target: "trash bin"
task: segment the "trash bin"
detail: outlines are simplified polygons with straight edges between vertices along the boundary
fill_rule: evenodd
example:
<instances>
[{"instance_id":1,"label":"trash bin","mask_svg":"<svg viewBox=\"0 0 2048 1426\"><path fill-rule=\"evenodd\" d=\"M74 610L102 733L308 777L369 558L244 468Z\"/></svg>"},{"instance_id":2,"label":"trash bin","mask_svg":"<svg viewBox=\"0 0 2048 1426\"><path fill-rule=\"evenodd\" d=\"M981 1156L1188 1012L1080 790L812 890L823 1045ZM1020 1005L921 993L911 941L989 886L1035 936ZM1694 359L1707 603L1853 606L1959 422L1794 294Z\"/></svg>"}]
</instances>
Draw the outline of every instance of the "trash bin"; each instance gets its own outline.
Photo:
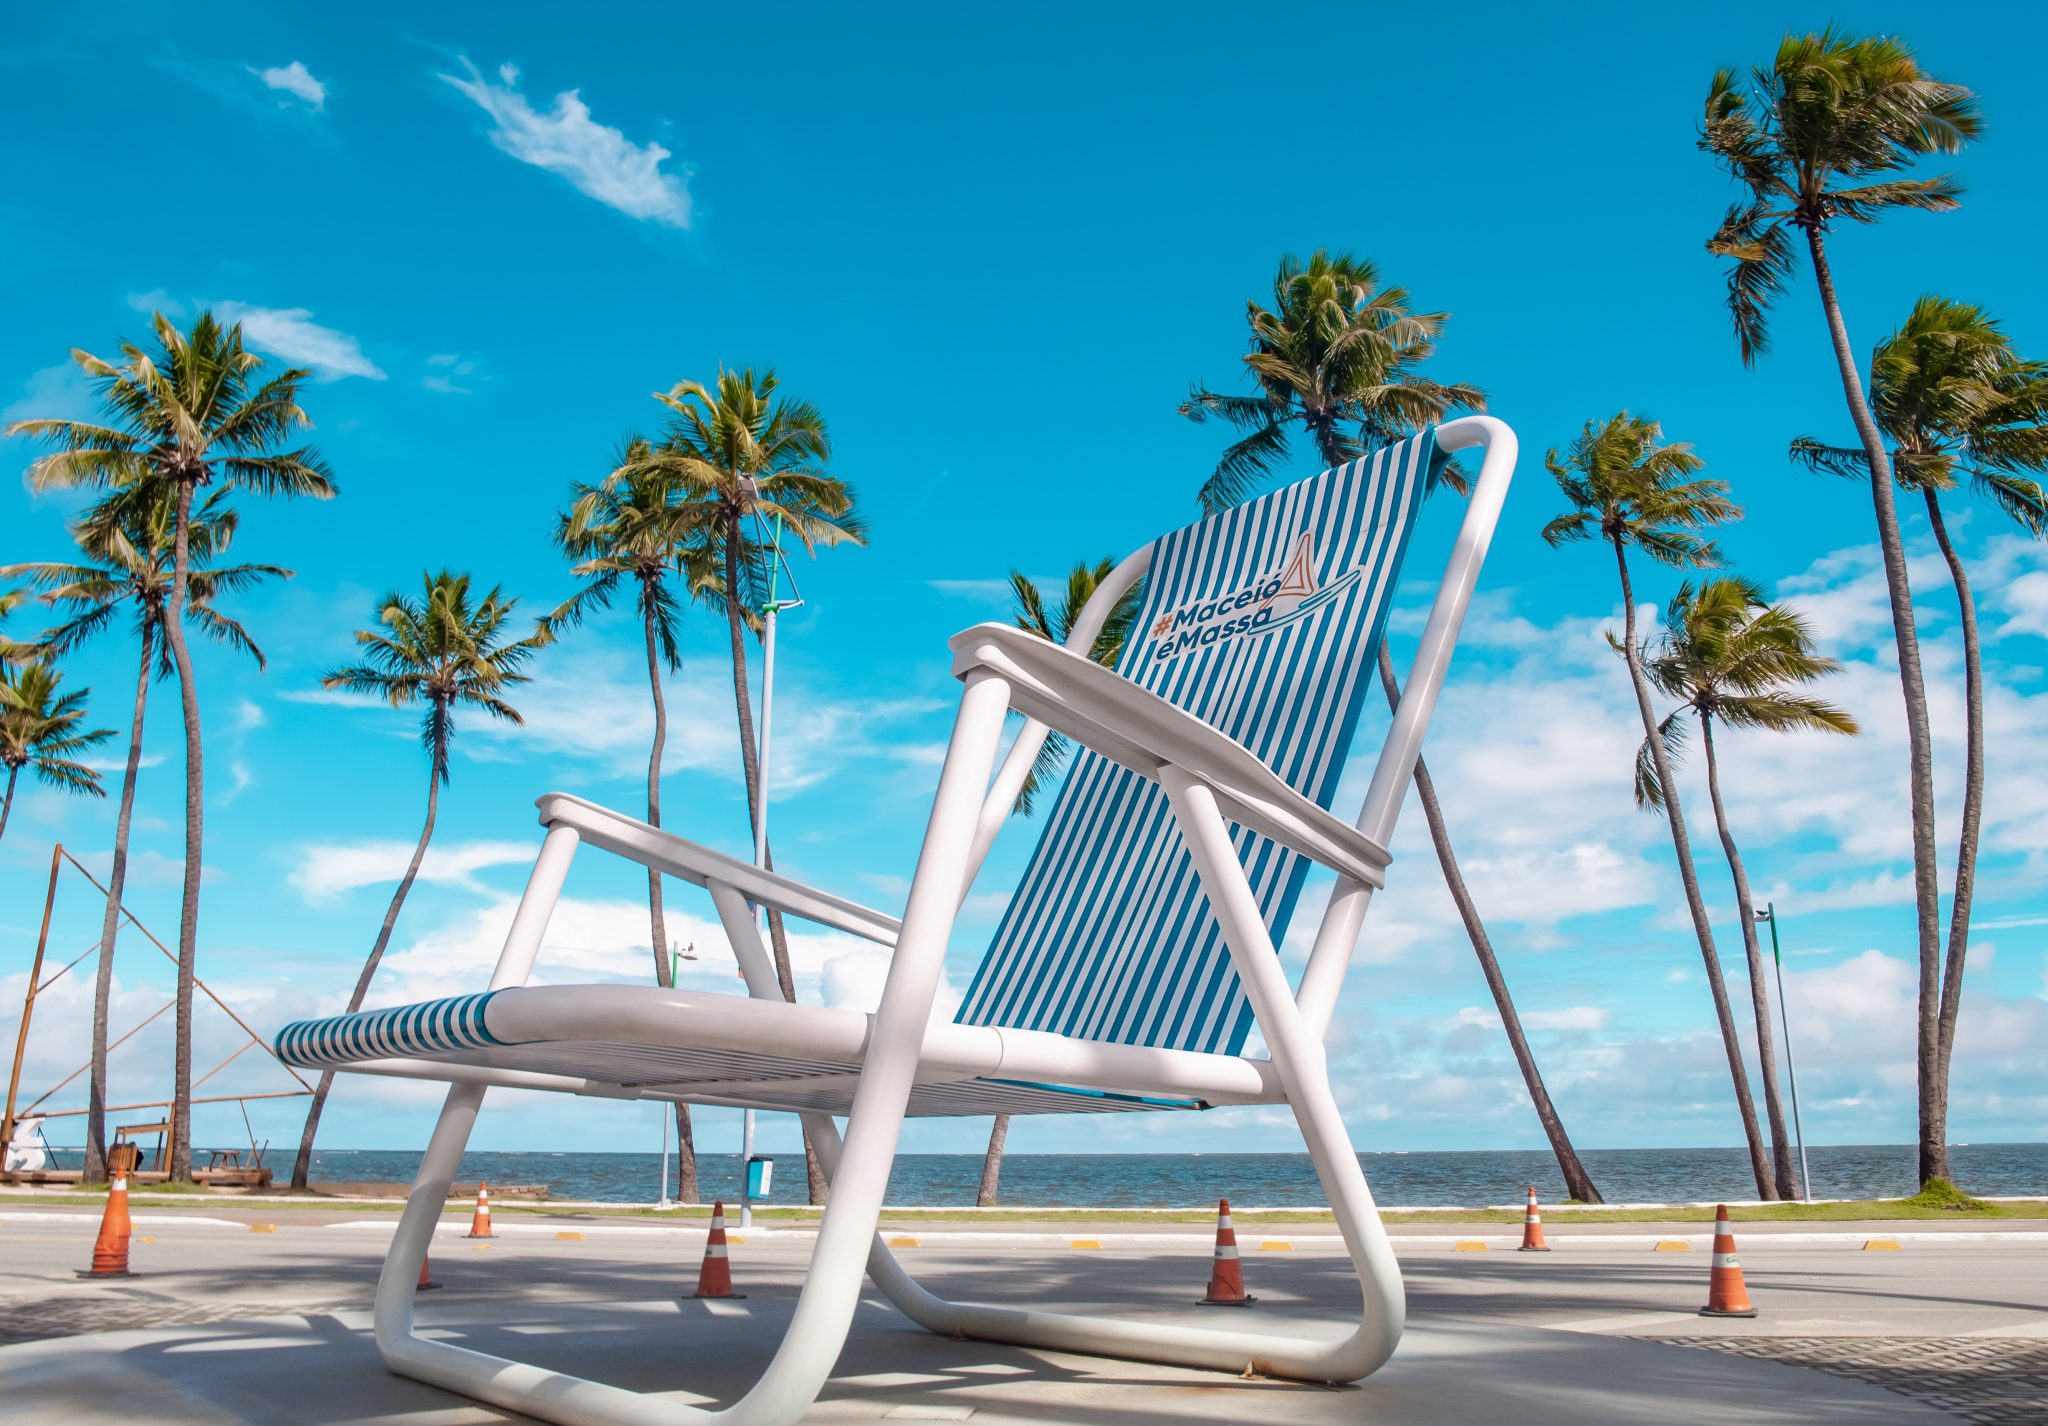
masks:
<instances>
[{"instance_id":1,"label":"trash bin","mask_svg":"<svg viewBox=\"0 0 2048 1426\"><path fill-rule=\"evenodd\" d=\"M764 1156L753 1156L746 1161L746 1198L750 1200L764 1199L772 1195L773 1158Z\"/></svg>"}]
</instances>

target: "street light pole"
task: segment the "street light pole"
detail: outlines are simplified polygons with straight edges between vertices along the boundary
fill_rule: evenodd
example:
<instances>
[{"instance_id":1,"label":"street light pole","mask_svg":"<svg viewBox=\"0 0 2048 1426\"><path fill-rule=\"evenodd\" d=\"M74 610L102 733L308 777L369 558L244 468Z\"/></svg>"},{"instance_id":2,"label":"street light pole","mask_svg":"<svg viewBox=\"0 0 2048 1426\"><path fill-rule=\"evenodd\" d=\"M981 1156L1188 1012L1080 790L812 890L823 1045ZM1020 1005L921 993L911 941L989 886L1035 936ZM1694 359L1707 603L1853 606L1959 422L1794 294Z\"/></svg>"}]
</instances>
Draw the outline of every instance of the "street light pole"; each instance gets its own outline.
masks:
<instances>
[{"instance_id":1,"label":"street light pole","mask_svg":"<svg viewBox=\"0 0 2048 1426\"><path fill-rule=\"evenodd\" d=\"M789 600L781 598L781 584L785 569L781 549L783 522L780 515L775 516L773 538L767 542L770 551L767 595L762 606L763 622L762 694L757 742L757 776L754 811L755 843L755 864L765 871L768 865L768 793L777 620L781 607L798 608L803 602L792 580ZM751 1226L751 1161L753 1150L756 1111L744 1108L742 1122L741 1204L740 1227ZM766 938L766 907L757 905L757 924ZM758 485L749 479L750 494L758 494Z\"/></svg>"},{"instance_id":2,"label":"street light pole","mask_svg":"<svg viewBox=\"0 0 2048 1426\"><path fill-rule=\"evenodd\" d=\"M1784 991L1778 928L1773 903L1767 903L1763 911L1751 910L1755 919L1770 924L1774 969L1777 985L1782 1037L1784 1041L1796 1140L1800 1157L1802 1201L1811 1201L1811 1183L1801 1121L1794 1052L1789 1029L1789 1010Z\"/></svg>"}]
</instances>

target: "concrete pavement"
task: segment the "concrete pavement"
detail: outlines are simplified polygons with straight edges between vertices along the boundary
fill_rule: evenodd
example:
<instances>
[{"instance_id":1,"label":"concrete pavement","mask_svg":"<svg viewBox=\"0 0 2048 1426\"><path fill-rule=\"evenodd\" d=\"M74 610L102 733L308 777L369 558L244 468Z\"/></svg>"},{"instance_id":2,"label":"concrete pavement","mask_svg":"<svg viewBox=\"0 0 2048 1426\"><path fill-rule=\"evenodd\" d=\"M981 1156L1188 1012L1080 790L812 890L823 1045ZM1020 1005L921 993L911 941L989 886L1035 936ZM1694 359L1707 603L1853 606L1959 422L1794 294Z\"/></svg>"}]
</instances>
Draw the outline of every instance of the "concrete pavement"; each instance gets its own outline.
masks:
<instances>
[{"instance_id":1,"label":"concrete pavement","mask_svg":"<svg viewBox=\"0 0 2048 1426\"><path fill-rule=\"evenodd\" d=\"M1709 1257L1703 1248L1657 1251L1631 1235L1553 1234L1552 1254L1460 1250L1439 1230L1396 1238L1410 1290L1410 1332L1394 1362L1361 1386L1337 1391L931 1338L870 1297L815 1420L964 1419L987 1422L1226 1420L1523 1423L1931 1423L1958 1419L1877 1386L1767 1359L1778 1345L1853 1339L1866 1366L1901 1342L1973 1342L1991 1366L2048 1348L2048 1235L1904 1239L1897 1250L1863 1251L1869 1225L1828 1225L1849 1230L1832 1239L1745 1232L1741 1244L1756 1321L1699 1319ZM367 1338L369 1294L393 1220L381 1214L356 1227L275 1213L267 1233L214 1214L139 1214L131 1280L78 1281L92 1238L89 1213L0 1214L0 1342L0 1421L482 1422L510 1419L383 1373ZM495 1242L468 1243L455 1223L436 1245L435 1274L447 1288L420 1298L421 1325L474 1345L639 1389L679 1391L677 1400L731 1400L766 1360L800 1283L808 1234L756 1231L732 1249L745 1303L677 1302L693 1282L703 1231L501 1222ZM1121 1242L1085 1225L972 1241L905 1224L904 1262L946 1296L1213 1321L1191 1305L1206 1277L1207 1247L1183 1231ZM1345 1260L1316 1234L1244 1231L1245 1267L1267 1325L1337 1323L1356 1300ZM1659 1344L1655 1336L1763 1354L1761 1359Z\"/></svg>"}]
</instances>

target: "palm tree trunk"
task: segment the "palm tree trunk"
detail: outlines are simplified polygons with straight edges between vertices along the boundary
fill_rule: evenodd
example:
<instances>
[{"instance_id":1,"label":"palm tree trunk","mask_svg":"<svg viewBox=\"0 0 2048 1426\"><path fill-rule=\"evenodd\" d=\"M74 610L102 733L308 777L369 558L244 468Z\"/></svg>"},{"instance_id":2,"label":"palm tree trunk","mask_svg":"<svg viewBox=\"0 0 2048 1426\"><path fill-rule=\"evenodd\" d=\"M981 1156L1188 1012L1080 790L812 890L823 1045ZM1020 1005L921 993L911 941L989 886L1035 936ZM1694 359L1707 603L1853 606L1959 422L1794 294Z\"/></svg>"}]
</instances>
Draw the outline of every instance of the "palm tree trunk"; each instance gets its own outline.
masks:
<instances>
[{"instance_id":1,"label":"palm tree trunk","mask_svg":"<svg viewBox=\"0 0 2048 1426\"><path fill-rule=\"evenodd\" d=\"M3 836L11 810L11 806L20 768L10 766L4 799L0 799L0 836Z\"/></svg>"},{"instance_id":2,"label":"palm tree trunk","mask_svg":"<svg viewBox=\"0 0 2048 1426\"><path fill-rule=\"evenodd\" d=\"M660 775L666 735L666 711L657 652L657 638L651 589L643 588L641 600L648 667L654 714L654 729L648 769L647 788L648 823L660 827ZM647 871L649 894L651 941L657 985L671 987L673 969L666 930L661 873L651 866ZM689 1105L679 1102L674 1107L678 1146L678 1199L684 1203L696 1203L700 1194Z\"/></svg>"},{"instance_id":3,"label":"palm tree trunk","mask_svg":"<svg viewBox=\"0 0 2048 1426\"><path fill-rule=\"evenodd\" d=\"M1951 573L1957 594L1965 664L1966 712L1965 784L1957 860L1939 1014L1938 1097L1945 1110L1950 1080L1950 1061L1961 1000L1982 813L1984 774L1984 718L1980 639L1974 598L1967 572L1947 532L1935 489L1925 486L1923 494L1932 531Z\"/></svg>"},{"instance_id":4,"label":"palm tree trunk","mask_svg":"<svg viewBox=\"0 0 2048 1426\"><path fill-rule=\"evenodd\" d=\"M388 906L375 943L360 972L345 1013L353 1014L361 1009L392 934L398 917L421 866L436 823L441 769L445 759L445 746L436 749L431 765L426 817L412 858ZM312 1154L319 1124L336 1072L327 1069L319 1078L304 1126L301 1143L294 1164L290 1187L301 1190L307 1188Z\"/></svg>"},{"instance_id":5,"label":"palm tree trunk","mask_svg":"<svg viewBox=\"0 0 2048 1426\"><path fill-rule=\"evenodd\" d=\"M119 807L102 929L94 999L86 1143L83 1181L96 1184L106 1178L105 1118L109 1016L114 954L121 913L134 800L139 774L147 696L154 652L152 626L145 620L142 630L141 652L131 725L131 734Z\"/></svg>"},{"instance_id":6,"label":"palm tree trunk","mask_svg":"<svg viewBox=\"0 0 2048 1426\"><path fill-rule=\"evenodd\" d=\"M1558 1163L1569 1198L1582 1203L1598 1204L1604 1201L1575 1151L1536 1064L1483 921L1459 867L1426 763L1418 756L1414 780L1440 867L1491 993L1532 1104ZM1378 654L1378 671L1391 710L1399 708L1400 691L1390 653L1383 640Z\"/></svg>"},{"instance_id":7,"label":"palm tree trunk","mask_svg":"<svg viewBox=\"0 0 2048 1426\"><path fill-rule=\"evenodd\" d=\"M760 799L757 731L751 705L740 598L739 551L745 535L737 506L728 509L723 554L732 669L750 827L758 832ZM796 1003L793 977L781 913L771 906L766 914L778 984L786 1001ZM809 1202L816 1206L825 1202L828 1184L806 1130L804 1137ZM764 858L772 870L772 853Z\"/></svg>"},{"instance_id":8,"label":"palm tree trunk","mask_svg":"<svg viewBox=\"0 0 2048 1426\"><path fill-rule=\"evenodd\" d=\"M1624 653L1644 730L1650 746L1679 870L1723 1041L1759 1197L1771 1201L1777 1195L1756 1115L1739 1040L1692 855L1676 784L1662 739L1658 735L1650 688L1637 645L1634 595L1622 542L1615 538L1614 544L1624 605Z\"/></svg>"},{"instance_id":9,"label":"palm tree trunk","mask_svg":"<svg viewBox=\"0 0 2048 1426\"><path fill-rule=\"evenodd\" d=\"M977 1207L993 1207L999 1202L999 1185L1010 1114L1004 1113L995 1116L981 1172L977 1195Z\"/></svg>"},{"instance_id":10,"label":"palm tree trunk","mask_svg":"<svg viewBox=\"0 0 2048 1426\"><path fill-rule=\"evenodd\" d=\"M183 626L189 571L189 530L193 483L182 478L177 485L174 526L174 579L162 626L178 675L183 721L186 766L185 849L178 939L171 1146L167 1174L172 1181L190 1180L192 1161L191 1091L192 1065L192 1017L196 972L196 949L203 854L203 743L197 690Z\"/></svg>"},{"instance_id":11,"label":"palm tree trunk","mask_svg":"<svg viewBox=\"0 0 2048 1426\"><path fill-rule=\"evenodd\" d=\"M1796 1198L1799 1192L1791 1165L1791 1147L1781 1104L1767 982L1753 912L1753 901L1744 865L1732 835L1721 794L1711 716L1703 711L1700 719L1710 797L1718 832L1732 876L1748 965L1753 1010L1757 1029L1760 1073L1763 1079L1767 1120L1770 1132L1776 1188L1781 1198Z\"/></svg>"},{"instance_id":12,"label":"palm tree trunk","mask_svg":"<svg viewBox=\"0 0 2048 1426\"><path fill-rule=\"evenodd\" d=\"M1919 1180L1950 1177L1946 1140L1947 1095L1940 1050L1941 948L1931 736L1906 560L1894 500L1892 468L1879 430L1868 406L1826 257L1822 230L1810 226L1805 233L1847 403L1872 472L1871 488L1899 662L1908 733L1916 923L1919 959L1917 1038L1919 1141Z\"/></svg>"}]
</instances>

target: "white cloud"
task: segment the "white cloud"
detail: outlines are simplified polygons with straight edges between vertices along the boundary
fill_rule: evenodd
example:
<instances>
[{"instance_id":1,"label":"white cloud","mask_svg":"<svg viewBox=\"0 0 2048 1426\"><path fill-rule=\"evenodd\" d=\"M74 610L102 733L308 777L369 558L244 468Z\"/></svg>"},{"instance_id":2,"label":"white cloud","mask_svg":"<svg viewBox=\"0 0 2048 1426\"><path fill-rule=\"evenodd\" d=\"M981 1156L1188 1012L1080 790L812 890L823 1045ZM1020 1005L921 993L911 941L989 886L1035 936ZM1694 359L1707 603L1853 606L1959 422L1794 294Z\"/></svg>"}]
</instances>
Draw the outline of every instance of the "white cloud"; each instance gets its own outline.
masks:
<instances>
[{"instance_id":1,"label":"white cloud","mask_svg":"<svg viewBox=\"0 0 2048 1426\"><path fill-rule=\"evenodd\" d=\"M380 381L387 375L365 354L355 336L312 322L312 311L303 308L273 309L229 301L213 304L216 315L225 322L239 322L250 345L269 351L291 363L311 368L317 380L328 382L354 376Z\"/></svg>"},{"instance_id":2,"label":"white cloud","mask_svg":"<svg viewBox=\"0 0 2048 1426\"><path fill-rule=\"evenodd\" d=\"M676 228L690 227L693 206L688 188L689 168L666 174L661 165L673 155L659 143L634 144L620 130L597 123L576 89L556 94L551 110L536 110L518 86L519 72L509 64L500 67L496 84L483 76L465 59L466 74L438 76L481 108L493 122L490 138L502 151L517 159L565 177L578 191L632 217Z\"/></svg>"},{"instance_id":3,"label":"white cloud","mask_svg":"<svg viewBox=\"0 0 2048 1426\"><path fill-rule=\"evenodd\" d=\"M46 418L79 420L93 414L93 391L90 381L75 363L68 360L35 370L27 378L18 397L0 407L0 426L19 420Z\"/></svg>"},{"instance_id":4,"label":"white cloud","mask_svg":"<svg viewBox=\"0 0 2048 1426\"><path fill-rule=\"evenodd\" d=\"M230 786L220 794L217 804L224 807L230 804L257 781L247 763L239 759L234 759L230 766Z\"/></svg>"},{"instance_id":5,"label":"white cloud","mask_svg":"<svg viewBox=\"0 0 2048 1426\"><path fill-rule=\"evenodd\" d=\"M459 383L476 374L479 369L478 362L450 353L429 355L426 364L430 371L422 378L422 386L426 389L441 394L472 394L473 388Z\"/></svg>"},{"instance_id":6,"label":"white cloud","mask_svg":"<svg viewBox=\"0 0 2048 1426\"><path fill-rule=\"evenodd\" d=\"M393 839L343 844L311 844L297 848L298 864L288 876L289 883L309 901L325 901L359 887L399 881L417 843ZM418 880L481 890L473 873L492 867L530 862L537 851L533 843L485 840L429 846Z\"/></svg>"},{"instance_id":7,"label":"white cloud","mask_svg":"<svg viewBox=\"0 0 2048 1426\"><path fill-rule=\"evenodd\" d=\"M311 74L302 61L293 60L288 65L258 69L250 66L250 71L269 88L295 97L316 112L323 111L327 92L325 85Z\"/></svg>"},{"instance_id":8,"label":"white cloud","mask_svg":"<svg viewBox=\"0 0 2048 1426\"><path fill-rule=\"evenodd\" d=\"M265 725L266 716L262 706L249 699L243 698L237 701L234 710L234 726L237 731L246 731Z\"/></svg>"},{"instance_id":9,"label":"white cloud","mask_svg":"<svg viewBox=\"0 0 2048 1426\"><path fill-rule=\"evenodd\" d=\"M183 319L188 309L185 303L160 288L142 293L129 293L125 299L128 306L135 311L146 314L160 313L175 319Z\"/></svg>"}]
</instances>

